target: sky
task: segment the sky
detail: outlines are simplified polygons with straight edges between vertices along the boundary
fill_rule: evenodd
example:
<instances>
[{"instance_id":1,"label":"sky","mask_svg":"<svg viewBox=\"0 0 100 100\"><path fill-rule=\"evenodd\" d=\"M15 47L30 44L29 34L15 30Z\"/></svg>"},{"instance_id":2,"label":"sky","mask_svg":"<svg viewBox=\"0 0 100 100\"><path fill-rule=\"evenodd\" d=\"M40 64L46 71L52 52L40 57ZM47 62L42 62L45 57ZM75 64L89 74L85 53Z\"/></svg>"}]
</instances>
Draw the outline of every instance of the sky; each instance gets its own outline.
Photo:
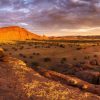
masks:
<instances>
[{"instance_id":1,"label":"sky","mask_svg":"<svg viewBox=\"0 0 100 100\"><path fill-rule=\"evenodd\" d=\"M77 35L100 35L100 0L0 0L0 27L11 26L20 26L25 28L34 33L43 34L50 36L58 36Z\"/></svg>"}]
</instances>

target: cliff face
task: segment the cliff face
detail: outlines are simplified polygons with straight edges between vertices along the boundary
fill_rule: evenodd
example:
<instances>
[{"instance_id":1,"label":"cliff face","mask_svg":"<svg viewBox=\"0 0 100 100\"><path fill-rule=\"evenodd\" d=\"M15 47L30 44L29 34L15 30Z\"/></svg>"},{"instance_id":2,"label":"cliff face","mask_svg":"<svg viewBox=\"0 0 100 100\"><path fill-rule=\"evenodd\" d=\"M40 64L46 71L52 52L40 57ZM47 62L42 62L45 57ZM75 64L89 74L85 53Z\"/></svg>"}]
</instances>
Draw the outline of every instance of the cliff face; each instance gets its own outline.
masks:
<instances>
[{"instance_id":1,"label":"cliff face","mask_svg":"<svg viewBox=\"0 0 100 100\"><path fill-rule=\"evenodd\" d=\"M43 37L36 34L32 33L28 31L23 28L16 26L10 26L12 27L8 27L0 28L0 40L9 40L7 41L14 40L20 40L33 39L43 39Z\"/></svg>"}]
</instances>

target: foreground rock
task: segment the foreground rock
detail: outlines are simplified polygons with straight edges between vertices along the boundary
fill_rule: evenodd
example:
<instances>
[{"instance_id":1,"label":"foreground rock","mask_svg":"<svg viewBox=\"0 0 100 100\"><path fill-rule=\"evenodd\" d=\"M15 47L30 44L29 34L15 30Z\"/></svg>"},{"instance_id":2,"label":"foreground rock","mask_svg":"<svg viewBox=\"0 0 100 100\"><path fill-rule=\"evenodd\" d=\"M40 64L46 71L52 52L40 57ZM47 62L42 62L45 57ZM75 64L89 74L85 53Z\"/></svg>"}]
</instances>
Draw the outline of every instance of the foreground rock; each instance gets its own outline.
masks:
<instances>
[{"instance_id":1,"label":"foreground rock","mask_svg":"<svg viewBox=\"0 0 100 100\"><path fill-rule=\"evenodd\" d=\"M6 60L0 61L0 100L71 100L69 99L76 100L100 100L100 97L94 94L86 92L81 92L83 91L77 88L62 84L57 81L57 82L44 77L39 74L30 68L26 66L26 64L20 60L10 57L6 56L2 58ZM50 73L46 73L47 76L50 77L49 74Z\"/></svg>"},{"instance_id":2,"label":"foreground rock","mask_svg":"<svg viewBox=\"0 0 100 100\"><path fill-rule=\"evenodd\" d=\"M98 94L100 97L100 85L95 85L82 80L74 76L70 75L63 75L63 74L48 70L45 69L40 67L37 67L36 70L42 75L50 79L61 82L63 84L74 86L86 91L89 92L96 94ZM95 79L94 81L98 80L96 78L96 75L98 76L98 73L88 73L94 75L95 77L92 79ZM84 77L88 77L86 76L87 74L87 72L85 76L84 74ZM89 76L93 77L91 75ZM80 74L81 76L81 73ZM82 74L83 76L83 73Z\"/></svg>"},{"instance_id":3,"label":"foreground rock","mask_svg":"<svg viewBox=\"0 0 100 100\"><path fill-rule=\"evenodd\" d=\"M76 76L79 77L79 78L84 80L88 82L93 84L100 85L100 73L95 71L89 70L84 71L76 72Z\"/></svg>"}]
</instances>

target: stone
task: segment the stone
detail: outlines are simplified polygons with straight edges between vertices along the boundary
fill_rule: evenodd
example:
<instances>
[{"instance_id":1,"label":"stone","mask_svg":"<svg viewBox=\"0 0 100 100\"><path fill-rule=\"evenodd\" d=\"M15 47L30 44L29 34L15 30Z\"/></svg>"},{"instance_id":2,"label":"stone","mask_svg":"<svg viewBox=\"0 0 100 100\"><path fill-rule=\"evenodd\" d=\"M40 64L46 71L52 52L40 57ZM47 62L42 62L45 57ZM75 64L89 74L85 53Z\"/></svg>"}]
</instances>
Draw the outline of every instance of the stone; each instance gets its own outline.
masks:
<instances>
[{"instance_id":1,"label":"stone","mask_svg":"<svg viewBox=\"0 0 100 100\"><path fill-rule=\"evenodd\" d=\"M0 50L0 59L4 57L4 51L1 47Z\"/></svg>"}]
</instances>

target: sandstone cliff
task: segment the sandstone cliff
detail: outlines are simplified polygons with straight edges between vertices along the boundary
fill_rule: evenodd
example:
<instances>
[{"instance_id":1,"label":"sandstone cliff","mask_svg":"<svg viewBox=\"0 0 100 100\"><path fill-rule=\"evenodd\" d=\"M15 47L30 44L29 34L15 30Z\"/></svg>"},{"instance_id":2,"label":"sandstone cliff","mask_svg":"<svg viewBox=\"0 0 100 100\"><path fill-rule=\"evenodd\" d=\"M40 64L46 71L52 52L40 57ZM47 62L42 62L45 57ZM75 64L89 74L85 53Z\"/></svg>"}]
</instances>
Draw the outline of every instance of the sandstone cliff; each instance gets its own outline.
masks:
<instances>
[{"instance_id":1,"label":"sandstone cliff","mask_svg":"<svg viewBox=\"0 0 100 100\"><path fill-rule=\"evenodd\" d=\"M40 39L44 39L44 37L38 35L30 32L25 29L17 26L11 26L11 27L3 27L3 28L0 28L0 39L1 41L5 41L8 40L8 41L11 41L11 40L26 40L26 39L39 39L40 40ZM46 37L45 38L46 38Z\"/></svg>"}]
</instances>

